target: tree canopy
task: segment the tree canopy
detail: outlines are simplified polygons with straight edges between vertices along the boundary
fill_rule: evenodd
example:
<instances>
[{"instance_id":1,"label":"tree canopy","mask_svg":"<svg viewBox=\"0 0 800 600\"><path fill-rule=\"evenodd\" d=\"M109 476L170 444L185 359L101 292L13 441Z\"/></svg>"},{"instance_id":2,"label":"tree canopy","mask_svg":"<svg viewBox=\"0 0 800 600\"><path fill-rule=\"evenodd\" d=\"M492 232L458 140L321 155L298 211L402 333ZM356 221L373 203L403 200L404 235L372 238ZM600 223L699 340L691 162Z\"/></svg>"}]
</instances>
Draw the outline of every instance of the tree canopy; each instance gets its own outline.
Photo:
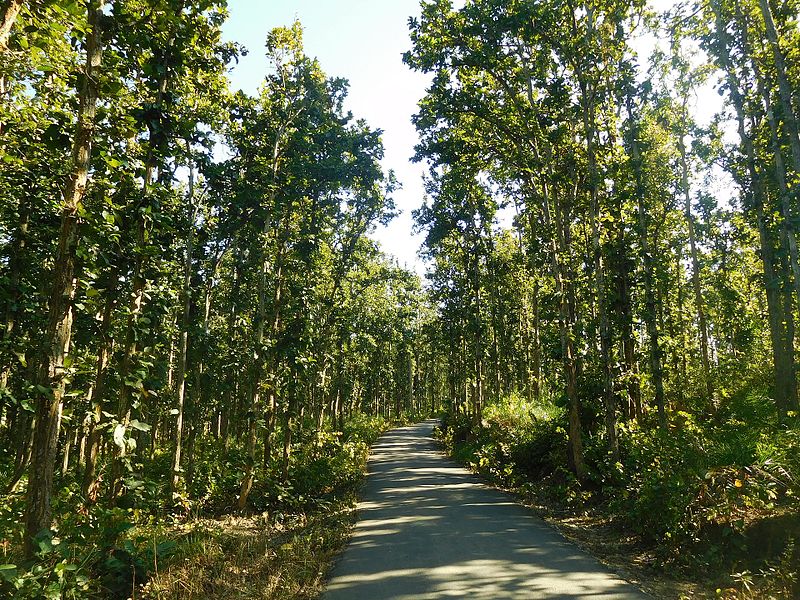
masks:
<instances>
[{"instance_id":1,"label":"tree canopy","mask_svg":"<svg viewBox=\"0 0 800 600\"><path fill-rule=\"evenodd\" d=\"M410 47L403 61L432 81L413 120L420 137L414 160L426 164L425 195L414 215L428 271L425 281L383 253L371 234L395 216L396 176L384 167L383 131L345 110L349 82L329 75L305 52L300 22L266 31L266 71L257 95L231 91L226 73L245 49L222 39L226 0L2 0L0 4L0 426L1 539L14 549L0 571L0 592L28 598L130 593L144 549L133 544L130 529L169 518L277 511L324 502L343 483L357 481L368 442L391 421L441 411L446 444L473 453L476 465L506 482L543 481L567 500L616 506L643 535L668 548L685 548L725 527L745 541L752 522L795 513L800 447L795 323L800 314L800 260L797 245L800 179L798 3L763 0L688 2L657 14L644 2L553 0L422 0L420 17L409 19ZM709 121L695 111L713 85L721 108ZM655 52L640 54L647 36L659 40Z\"/></svg>"}]
</instances>

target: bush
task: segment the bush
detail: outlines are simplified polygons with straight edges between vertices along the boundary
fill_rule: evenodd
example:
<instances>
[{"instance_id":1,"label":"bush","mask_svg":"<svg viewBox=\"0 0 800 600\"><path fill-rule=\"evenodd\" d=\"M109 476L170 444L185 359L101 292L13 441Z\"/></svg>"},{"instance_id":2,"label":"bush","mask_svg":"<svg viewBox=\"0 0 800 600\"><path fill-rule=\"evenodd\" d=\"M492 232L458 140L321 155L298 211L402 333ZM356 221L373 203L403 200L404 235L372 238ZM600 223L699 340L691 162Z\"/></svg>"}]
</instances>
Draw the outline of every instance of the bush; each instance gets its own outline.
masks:
<instances>
[{"instance_id":1,"label":"bush","mask_svg":"<svg viewBox=\"0 0 800 600\"><path fill-rule=\"evenodd\" d=\"M8 550L0 565L0 598L31 599L128 598L136 587L147 580L158 564L173 553L178 545L185 549L191 546L180 526L189 513L183 510L163 516L164 507L175 509L174 499L167 498L171 456L160 452L144 468L136 468L149 474L146 480L129 471L124 481L124 493L113 507L86 504L77 482L66 477L59 481L60 492L53 502L54 529L37 539L37 550L33 561L24 561L21 556L25 502L23 493L5 497L0 507L0 542ZM350 420L342 434L325 429L312 435L297 436L290 463L289 482L282 482L276 472L279 466L257 480L250 497L256 510L271 513L276 519L303 520L308 512L322 512L341 495L347 496L362 476L370 445L390 425L385 419L357 416ZM233 446L223 453L217 443L207 443L195 447L193 476L187 496L196 499L190 503L179 498L179 508L214 515L230 511L238 495L241 476L246 460L243 449Z\"/></svg>"},{"instance_id":2,"label":"bush","mask_svg":"<svg viewBox=\"0 0 800 600\"><path fill-rule=\"evenodd\" d=\"M469 465L480 473L503 485L513 486L564 471L566 464L567 437L563 424L564 412L554 405L532 403L518 395L512 394L501 402L486 406L483 423L476 425L470 417L462 413L445 415L442 420L440 438L453 458Z\"/></svg>"}]
</instances>

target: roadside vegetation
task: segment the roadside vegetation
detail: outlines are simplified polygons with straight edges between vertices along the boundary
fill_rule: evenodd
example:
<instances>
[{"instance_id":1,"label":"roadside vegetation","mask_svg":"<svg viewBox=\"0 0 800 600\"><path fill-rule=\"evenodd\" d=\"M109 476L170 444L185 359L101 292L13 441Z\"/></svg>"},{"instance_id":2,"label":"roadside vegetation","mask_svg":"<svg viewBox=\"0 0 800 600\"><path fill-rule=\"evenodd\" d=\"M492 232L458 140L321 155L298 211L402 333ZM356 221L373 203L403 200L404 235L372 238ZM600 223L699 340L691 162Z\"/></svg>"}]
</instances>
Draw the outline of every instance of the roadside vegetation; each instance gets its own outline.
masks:
<instances>
[{"instance_id":1,"label":"roadside vegetation","mask_svg":"<svg viewBox=\"0 0 800 600\"><path fill-rule=\"evenodd\" d=\"M412 19L406 64L432 81L413 121L420 135L415 158L427 165L426 195L415 215L429 269L426 282L384 254L369 234L394 216L395 176L384 169L382 132L345 110L348 82L328 75L304 49L300 22L265 30L267 66L257 95L231 91L226 72L246 49L222 39L226 0L0 0L0 595L13 598L254 597L255 582L275 597L310 597L320 586L327 562L344 540L354 493L371 440L392 421L444 410L443 439L452 453L496 481L571 512L604 514L652 551L652 567L690 571L718 596L782 598L798 594L800 440L796 345L800 303L800 209L800 37L798 0L716 0L679 3L659 14L640 1L472 0L421 0L421 17Z\"/></svg>"},{"instance_id":2,"label":"roadside vegetation","mask_svg":"<svg viewBox=\"0 0 800 600\"><path fill-rule=\"evenodd\" d=\"M794 431L777 437L767 414L757 427L748 425L764 399L745 399L723 420L708 424L684 422L682 429L668 432L633 425L621 428L619 462L610 462L601 437L587 440L587 481L581 486L568 466L565 410L555 405L543 405L512 396L497 404L487 406L480 427L465 413L445 415L437 434L449 454L494 484L514 492L556 526L579 520L579 528L560 527L566 534L636 580L658 597L677 597L681 590L708 597L735 598L793 598L800 594L796 540L800 534L800 518L797 513L798 474L800 467L800 439Z\"/></svg>"},{"instance_id":3,"label":"roadside vegetation","mask_svg":"<svg viewBox=\"0 0 800 600\"><path fill-rule=\"evenodd\" d=\"M227 10L224 0L9 1L0 2L0 433L0 595L4 598L299 597L319 588L329 558L341 544L370 443L392 421L429 406L429 398L418 392L417 332L429 315L418 278L383 255L369 233L393 216L394 176L379 165L384 151L379 132L343 109L348 82L326 75L304 49L300 23L265 30L267 67L257 96L231 91L225 72L245 50L220 38Z\"/></svg>"},{"instance_id":4,"label":"roadside vegetation","mask_svg":"<svg viewBox=\"0 0 800 600\"><path fill-rule=\"evenodd\" d=\"M651 563L665 572L681 568L716 594L784 598L798 597L799 449L796 330L800 307L800 272L796 242L800 175L799 98L797 1L729 0L678 3L657 14L646 2L468 1L461 7L445 0L425 0L420 18L411 20L412 47L404 61L433 80L414 120L420 136L416 158L428 167L427 198L415 215L431 265L428 279L447 376L443 439L451 453L498 483L541 498L537 504L610 517L654 551Z\"/></svg>"}]
</instances>

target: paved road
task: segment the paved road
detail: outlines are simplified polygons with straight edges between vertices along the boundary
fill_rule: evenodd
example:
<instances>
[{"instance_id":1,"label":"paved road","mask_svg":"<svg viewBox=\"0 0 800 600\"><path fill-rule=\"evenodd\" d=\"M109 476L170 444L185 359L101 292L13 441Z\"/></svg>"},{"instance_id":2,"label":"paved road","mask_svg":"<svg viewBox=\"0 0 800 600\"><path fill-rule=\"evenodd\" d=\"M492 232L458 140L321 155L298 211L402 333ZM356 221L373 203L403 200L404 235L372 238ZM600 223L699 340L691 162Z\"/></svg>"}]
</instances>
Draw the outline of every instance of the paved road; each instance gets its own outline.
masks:
<instances>
[{"instance_id":1,"label":"paved road","mask_svg":"<svg viewBox=\"0 0 800 600\"><path fill-rule=\"evenodd\" d=\"M394 430L384 435L375 445L369 465L370 472L359 508L359 518L351 542L334 568L323 600L408 600L467 598L472 600L581 598L596 599L642 600L649 597L611 573L597 561L570 543L506 494L482 485L476 477L442 456L430 438L433 420L421 424Z\"/></svg>"}]
</instances>

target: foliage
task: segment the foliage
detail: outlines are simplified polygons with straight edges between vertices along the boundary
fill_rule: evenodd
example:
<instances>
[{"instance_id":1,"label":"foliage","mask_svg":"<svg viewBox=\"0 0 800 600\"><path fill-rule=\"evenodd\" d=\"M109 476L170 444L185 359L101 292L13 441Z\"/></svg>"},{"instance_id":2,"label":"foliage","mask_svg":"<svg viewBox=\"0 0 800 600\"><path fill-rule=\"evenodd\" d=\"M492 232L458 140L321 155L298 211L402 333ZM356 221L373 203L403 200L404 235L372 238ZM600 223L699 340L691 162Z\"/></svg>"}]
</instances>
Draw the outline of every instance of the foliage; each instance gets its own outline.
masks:
<instances>
[{"instance_id":1,"label":"foliage","mask_svg":"<svg viewBox=\"0 0 800 600\"><path fill-rule=\"evenodd\" d=\"M800 258L797 247L800 132L797 104L798 3L760 0L689 2L657 15L642 1L621 1L423 0L404 62L431 79L414 121L420 136L415 159L427 165L425 199L414 215L429 266L426 284L383 254L369 234L394 216L395 176L384 170L381 132L345 110L348 86L305 53L300 22L266 33L266 70L257 96L230 91L225 72L243 49L222 41L225 0L90 0L84 3L30 2L3 14L0 44L0 475L6 564L0 568L3 592L24 595L124 594L173 550L137 528L232 512L295 516L319 510L356 481L370 441L383 424L446 409L444 438L454 453L506 486L540 483L573 509L600 503L661 547L667 560L683 554L702 565L723 565L749 552L773 566L743 565L742 573L775 568L790 586L792 522L797 513L798 450L797 322L800 317ZM711 119L695 113L710 86L716 86L723 106ZM783 525L778 546L755 551L769 523ZM643 36L657 43L650 57L637 55Z\"/></svg>"},{"instance_id":2,"label":"foliage","mask_svg":"<svg viewBox=\"0 0 800 600\"><path fill-rule=\"evenodd\" d=\"M700 424L689 421L670 431L638 428L633 422L622 428L620 462L611 462L602 440L587 444L590 485L580 488L568 469L563 414L555 413L532 422L530 415L542 411L542 407L512 398L486 408L487 417L479 427L465 415L446 415L440 428L440 438L451 455L499 485L514 489L524 495L535 492L572 511L599 510L613 516L646 543L658 548L661 561L693 570L704 568L710 576L721 571L734 574L726 582L734 588L738 576L759 580L753 573L779 573L786 585L793 585L792 570L797 568L794 541L800 532L800 523L794 510L798 491L797 432L790 430L776 439L751 423L739 422L732 413L728 422Z\"/></svg>"},{"instance_id":3,"label":"foliage","mask_svg":"<svg viewBox=\"0 0 800 600\"><path fill-rule=\"evenodd\" d=\"M390 424L382 419L362 416L347 424L346 441L340 441L338 436L331 436L327 442L337 461L334 469L320 469L320 457L308 455L296 465L293 480L328 488L314 497L314 490L305 489L301 500L298 489L285 490L279 504L272 504L269 511L253 517L226 517L222 519L194 521L168 533L175 542L175 548L166 559L159 562L159 570L141 590L142 598L239 597L244 594L267 598L287 598L314 597L319 591L330 563L348 540L357 494L367 459L366 447Z\"/></svg>"},{"instance_id":4,"label":"foliage","mask_svg":"<svg viewBox=\"0 0 800 600\"><path fill-rule=\"evenodd\" d=\"M126 597L174 551L169 526L230 513L326 514L336 497L359 482L370 443L389 420L427 411L432 403L414 362L417 334L428 314L418 277L385 257L369 234L393 217L394 174L383 170L381 133L345 110L348 82L325 74L317 60L305 55L300 22L267 32L265 76L256 97L230 91L226 71L244 49L221 38L227 11L224 0L92 0L83 3L23 2L19 14L4 10L0 48L0 283L0 472L4 562L1 593L20 597Z\"/></svg>"}]
</instances>

